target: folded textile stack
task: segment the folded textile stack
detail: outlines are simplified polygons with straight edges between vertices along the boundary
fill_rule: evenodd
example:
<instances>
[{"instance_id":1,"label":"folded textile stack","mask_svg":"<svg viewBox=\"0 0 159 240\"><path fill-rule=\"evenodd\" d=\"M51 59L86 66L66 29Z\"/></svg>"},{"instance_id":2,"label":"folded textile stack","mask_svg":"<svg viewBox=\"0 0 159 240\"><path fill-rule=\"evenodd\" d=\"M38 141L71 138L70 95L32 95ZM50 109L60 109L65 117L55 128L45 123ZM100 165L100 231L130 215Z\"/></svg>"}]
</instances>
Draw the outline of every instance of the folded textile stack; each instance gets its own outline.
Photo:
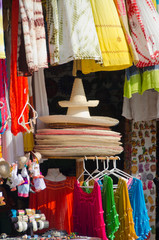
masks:
<instances>
[{"instance_id":1,"label":"folded textile stack","mask_svg":"<svg viewBox=\"0 0 159 240\"><path fill-rule=\"evenodd\" d=\"M121 134L110 130L110 127L118 124L118 120L112 118L106 117L91 117L89 113L88 107L94 107L98 105L99 101L95 100L91 101L87 101L86 99L82 81L81 79L76 78L74 82L72 91L70 101L60 101L59 104L62 107L68 107L67 115L53 115L40 117L39 119L48 125L46 129L41 129L36 131L35 138L36 143L35 150L39 152L44 156L51 157L57 156L61 157L68 156L83 156L85 155L90 156L95 155L102 156L106 156L115 155L121 153L123 149L121 146Z\"/></svg>"}]
</instances>

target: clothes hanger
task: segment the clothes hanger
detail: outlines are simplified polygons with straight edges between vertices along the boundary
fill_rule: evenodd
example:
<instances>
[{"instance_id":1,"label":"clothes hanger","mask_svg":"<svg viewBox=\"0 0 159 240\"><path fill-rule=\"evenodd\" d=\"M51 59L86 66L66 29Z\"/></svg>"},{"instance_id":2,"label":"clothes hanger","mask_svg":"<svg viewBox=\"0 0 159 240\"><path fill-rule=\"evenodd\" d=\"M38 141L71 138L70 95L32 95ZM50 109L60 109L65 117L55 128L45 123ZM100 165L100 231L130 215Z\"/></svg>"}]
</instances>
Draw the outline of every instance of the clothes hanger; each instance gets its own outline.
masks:
<instances>
[{"instance_id":1,"label":"clothes hanger","mask_svg":"<svg viewBox=\"0 0 159 240\"><path fill-rule=\"evenodd\" d=\"M94 176L94 177L98 179L99 177L99 180L101 176L105 175L105 172L106 174L109 168L109 160L110 162L109 157L106 157L106 159L107 160L103 160L103 164L104 170L100 171L99 172L98 174ZM105 161L107 162L107 167L105 167Z\"/></svg>"},{"instance_id":2,"label":"clothes hanger","mask_svg":"<svg viewBox=\"0 0 159 240\"><path fill-rule=\"evenodd\" d=\"M18 119L18 124L22 126L28 133L33 132L34 132L34 130L33 123L35 126L36 122L37 117L38 119L38 114L29 102L29 99L27 99L27 101ZM28 120L30 121L29 122L25 122L24 116L24 112L27 106L28 106L32 109L33 113L33 118ZM30 129L28 129L26 125L30 125ZM22 121L20 121L21 119L22 117Z\"/></svg>"},{"instance_id":3,"label":"clothes hanger","mask_svg":"<svg viewBox=\"0 0 159 240\"><path fill-rule=\"evenodd\" d=\"M91 174L92 176L97 173L100 173L99 167L98 158L99 157L95 156L96 164L96 168ZM90 177L89 175L88 177L85 181L85 182L89 181Z\"/></svg>"},{"instance_id":4,"label":"clothes hanger","mask_svg":"<svg viewBox=\"0 0 159 240\"><path fill-rule=\"evenodd\" d=\"M120 175L127 179L132 178L132 176L125 172L116 167L116 160L113 160L113 169L110 170L110 172L118 173ZM119 156L118 159L120 160Z\"/></svg>"},{"instance_id":5,"label":"clothes hanger","mask_svg":"<svg viewBox=\"0 0 159 240\"><path fill-rule=\"evenodd\" d=\"M83 160L83 168L84 170L78 178L78 180L77 178L78 183L81 177L87 175L91 177L89 178L96 180L94 178L90 173L90 171L89 173L85 166L85 162L87 159L86 155ZM83 188L87 188L87 186L80 186ZM88 186L89 188L93 188L93 186Z\"/></svg>"}]
</instances>

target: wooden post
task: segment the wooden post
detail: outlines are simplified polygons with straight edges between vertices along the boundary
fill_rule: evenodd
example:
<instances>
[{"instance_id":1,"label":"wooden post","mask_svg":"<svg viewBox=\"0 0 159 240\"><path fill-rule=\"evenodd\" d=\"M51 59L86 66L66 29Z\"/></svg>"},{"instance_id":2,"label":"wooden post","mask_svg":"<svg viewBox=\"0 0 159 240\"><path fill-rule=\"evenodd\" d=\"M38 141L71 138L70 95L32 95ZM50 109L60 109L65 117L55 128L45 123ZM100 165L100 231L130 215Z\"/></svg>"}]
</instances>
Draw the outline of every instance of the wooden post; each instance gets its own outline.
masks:
<instances>
[{"instance_id":1,"label":"wooden post","mask_svg":"<svg viewBox=\"0 0 159 240\"><path fill-rule=\"evenodd\" d=\"M76 176L77 180L78 178L82 173L84 171L83 166L83 159L76 159ZM84 181L84 177L83 175L80 179L80 181Z\"/></svg>"}]
</instances>

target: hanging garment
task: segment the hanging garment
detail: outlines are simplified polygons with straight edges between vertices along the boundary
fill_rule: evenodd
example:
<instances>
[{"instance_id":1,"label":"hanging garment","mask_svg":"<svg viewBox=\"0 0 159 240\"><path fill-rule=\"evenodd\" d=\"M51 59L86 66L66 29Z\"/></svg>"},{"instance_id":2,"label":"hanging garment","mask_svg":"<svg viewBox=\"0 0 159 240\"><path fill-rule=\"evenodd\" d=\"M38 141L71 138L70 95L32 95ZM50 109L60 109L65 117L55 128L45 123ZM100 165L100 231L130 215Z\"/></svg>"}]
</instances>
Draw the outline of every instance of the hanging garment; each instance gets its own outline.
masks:
<instances>
[{"instance_id":1,"label":"hanging garment","mask_svg":"<svg viewBox=\"0 0 159 240\"><path fill-rule=\"evenodd\" d=\"M159 0L156 0L156 9L158 13L159 11Z\"/></svg>"},{"instance_id":2,"label":"hanging garment","mask_svg":"<svg viewBox=\"0 0 159 240\"><path fill-rule=\"evenodd\" d=\"M145 91L149 89L153 89L159 92L159 80L158 82L159 74L159 65L155 65L153 66L141 68L137 68L136 66L133 66L125 70L125 74L124 93L124 97L131 98L132 96L132 94L136 93L143 94L144 92Z\"/></svg>"},{"instance_id":3,"label":"hanging garment","mask_svg":"<svg viewBox=\"0 0 159 240\"><path fill-rule=\"evenodd\" d=\"M39 69L39 71L34 73L34 77L33 75L34 81L34 90L35 104L35 108L37 112L39 117L41 116L45 116L49 115L49 109L48 105L46 89L45 82L44 73L44 69ZM37 121L37 129L40 129L45 127L45 124L41 121L38 118Z\"/></svg>"},{"instance_id":4,"label":"hanging garment","mask_svg":"<svg viewBox=\"0 0 159 240\"><path fill-rule=\"evenodd\" d=\"M2 0L0 0L0 59L2 59L6 58L5 51L4 40L4 36L3 21L3 11Z\"/></svg>"},{"instance_id":5,"label":"hanging garment","mask_svg":"<svg viewBox=\"0 0 159 240\"><path fill-rule=\"evenodd\" d=\"M118 240L133 240L138 239L138 237L135 232L133 219L132 210L129 198L127 185L126 181L120 178L118 182L118 185L114 195L116 206L117 211L119 215L119 221L120 223L118 231L115 234L115 239Z\"/></svg>"},{"instance_id":6,"label":"hanging garment","mask_svg":"<svg viewBox=\"0 0 159 240\"><path fill-rule=\"evenodd\" d=\"M105 175L103 181L102 197L102 201L104 213L104 219L106 226L106 233L109 240L113 240L115 236L114 237L114 233L118 230L120 224L119 221L118 215L116 209L114 197L113 188L113 181L110 176Z\"/></svg>"},{"instance_id":7,"label":"hanging garment","mask_svg":"<svg viewBox=\"0 0 159 240\"><path fill-rule=\"evenodd\" d=\"M157 2L155 2L159 0L152 0L153 3L156 9L157 9Z\"/></svg>"},{"instance_id":8,"label":"hanging garment","mask_svg":"<svg viewBox=\"0 0 159 240\"><path fill-rule=\"evenodd\" d=\"M141 95L137 93L134 93L131 98L128 98L124 97L123 104L122 112L122 116L130 120L134 120L135 122L142 121L148 121L152 120L157 119L159 118L159 92L156 91L152 89L146 91Z\"/></svg>"},{"instance_id":9,"label":"hanging garment","mask_svg":"<svg viewBox=\"0 0 159 240\"><path fill-rule=\"evenodd\" d=\"M74 189L75 177L67 177L65 181L55 182L45 179L46 189L40 192L34 193L30 193L29 204L29 208L33 208L38 210L42 210L40 211L45 214L46 218L49 222L49 229L54 228L58 230L65 230L69 233L73 231L73 214L72 216L73 208L73 197Z\"/></svg>"},{"instance_id":10,"label":"hanging garment","mask_svg":"<svg viewBox=\"0 0 159 240\"><path fill-rule=\"evenodd\" d=\"M108 71L119 70L127 68L132 65L132 58L130 54L128 45L125 37L115 5L113 0L91 0L91 3L94 19L99 41L103 59L103 65L96 64L96 62L92 60L81 60L81 69L76 70L81 70L85 75L91 72L102 71Z\"/></svg>"},{"instance_id":11,"label":"hanging garment","mask_svg":"<svg viewBox=\"0 0 159 240\"><path fill-rule=\"evenodd\" d=\"M47 68L48 66L47 59L46 42L44 24L43 14L41 1L37 0L26 0L28 1L23 0L19 0L20 11L24 36L25 49L26 55L26 59L28 66L29 72L31 73L35 71L38 71L39 68Z\"/></svg>"},{"instance_id":12,"label":"hanging garment","mask_svg":"<svg viewBox=\"0 0 159 240\"><path fill-rule=\"evenodd\" d=\"M10 84L10 101L11 121L11 130L14 135L18 134L17 133L25 131L23 127L18 124L18 119L27 101L28 93L28 81L26 77L18 77L17 74L17 46L18 26L19 6L19 2L15 0L13 0L12 3L12 20L11 37L12 35L11 42L11 63ZM28 107L24 112L24 118L25 122L28 122Z\"/></svg>"},{"instance_id":13,"label":"hanging garment","mask_svg":"<svg viewBox=\"0 0 159 240\"><path fill-rule=\"evenodd\" d=\"M159 16L151 0L142 0L144 1L136 0L126 0L127 12L128 16L131 35L133 40L139 57L139 62L135 65L138 67L143 67L155 65L159 64L159 44L158 40L159 36Z\"/></svg>"},{"instance_id":14,"label":"hanging garment","mask_svg":"<svg viewBox=\"0 0 159 240\"><path fill-rule=\"evenodd\" d=\"M94 184L93 192L89 193L84 192L79 183L76 180L74 192L74 197L73 220L73 224L74 232L76 232L80 235L82 236L97 237L101 238L104 240L108 240L108 239L105 232L105 227L103 215L102 202L101 192L100 187L96 181Z\"/></svg>"},{"instance_id":15,"label":"hanging garment","mask_svg":"<svg viewBox=\"0 0 159 240\"><path fill-rule=\"evenodd\" d=\"M11 163L16 162L19 156L24 156L24 149L23 140L23 136L21 132L19 133L15 136L11 133L11 127L9 122L9 128L2 136L2 154L4 159L11 164Z\"/></svg>"},{"instance_id":16,"label":"hanging garment","mask_svg":"<svg viewBox=\"0 0 159 240\"><path fill-rule=\"evenodd\" d=\"M130 51L134 64L138 64L137 63L139 60L139 58L135 48L135 46L132 39L129 29L129 26L127 16L126 8L125 4L125 0L114 0L114 2L115 4L120 18L121 24L123 28L128 45Z\"/></svg>"},{"instance_id":17,"label":"hanging garment","mask_svg":"<svg viewBox=\"0 0 159 240\"><path fill-rule=\"evenodd\" d=\"M50 61L51 65L63 64L69 62L73 60L86 59L93 59L101 63L102 63L102 57L98 39L96 31L92 12L91 5L89 0L64 0L66 1L60 0L47 0L46 3L47 19L48 33L49 39Z\"/></svg>"},{"instance_id":18,"label":"hanging garment","mask_svg":"<svg viewBox=\"0 0 159 240\"><path fill-rule=\"evenodd\" d=\"M24 152L28 152L33 151L34 147L34 137L32 132L29 133L25 132L27 133L23 133L23 137L24 147Z\"/></svg>"},{"instance_id":19,"label":"hanging garment","mask_svg":"<svg viewBox=\"0 0 159 240\"><path fill-rule=\"evenodd\" d=\"M128 187L129 197L132 209L133 209L133 218L135 226L135 230L138 237L139 237L138 240L142 240L146 239L151 229L149 223L149 219L146 207L142 184L141 180L137 179L138 178L134 178L129 182L128 183Z\"/></svg>"},{"instance_id":20,"label":"hanging garment","mask_svg":"<svg viewBox=\"0 0 159 240\"><path fill-rule=\"evenodd\" d=\"M20 76L27 76L32 74L29 71L26 58L26 53L25 49L24 36L22 24L22 21L20 11L19 11L18 28L18 38L17 42L18 40L17 49L17 75Z\"/></svg>"},{"instance_id":21,"label":"hanging garment","mask_svg":"<svg viewBox=\"0 0 159 240\"><path fill-rule=\"evenodd\" d=\"M6 68L6 63L5 59L0 59L0 132L1 134L5 132L4 131L8 129L7 121L8 115L7 105L6 98L6 93L8 86L8 82Z\"/></svg>"}]
</instances>

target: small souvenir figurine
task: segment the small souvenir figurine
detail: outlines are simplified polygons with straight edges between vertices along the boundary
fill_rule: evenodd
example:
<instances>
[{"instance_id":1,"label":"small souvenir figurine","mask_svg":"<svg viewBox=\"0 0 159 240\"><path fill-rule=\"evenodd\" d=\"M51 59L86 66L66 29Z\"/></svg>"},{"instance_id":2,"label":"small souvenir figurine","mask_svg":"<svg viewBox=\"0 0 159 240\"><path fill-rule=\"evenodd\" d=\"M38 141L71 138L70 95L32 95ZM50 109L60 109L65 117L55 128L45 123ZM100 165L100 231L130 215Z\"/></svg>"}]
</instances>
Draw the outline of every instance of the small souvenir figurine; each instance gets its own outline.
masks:
<instances>
[{"instance_id":1,"label":"small souvenir figurine","mask_svg":"<svg viewBox=\"0 0 159 240\"><path fill-rule=\"evenodd\" d=\"M45 177L40 173L40 169L39 162L41 158L41 154L38 152L35 153L33 153L33 158L34 156L32 163L30 160L29 163L29 170L31 174L32 179L33 177L34 188L35 186L35 191L38 192L45 189L46 187L45 183L43 178Z\"/></svg>"},{"instance_id":2,"label":"small souvenir figurine","mask_svg":"<svg viewBox=\"0 0 159 240\"><path fill-rule=\"evenodd\" d=\"M145 137L150 137L149 131L145 131Z\"/></svg>"},{"instance_id":3,"label":"small souvenir figurine","mask_svg":"<svg viewBox=\"0 0 159 240\"><path fill-rule=\"evenodd\" d=\"M143 134L142 131L140 131L139 130L138 135L141 140L143 138Z\"/></svg>"},{"instance_id":4,"label":"small souvenir figurine","mask_svg":"<svg viewBox=\"0 0 159 240\"><path fill-rule=\"evenodd\" d=\"M23 197L27 197L29 196L30 182L30 178L28 174L27 168L28 158L25 156L21 156L20 158L19 156L18 163L18 168L23 170L21 170L21 175L23 179L24 182L20 185L18 187L18 196Z\"/></svg>"},{"instance_id":5,"label":"small souvenir figurine","mask_svg":"<svg viewBox=\"0 0 159 240\"><path fill-rule=\"evenodd\" d=\"M17 163L13 163L11 167L11 174L10 174L11 176L9 180L10 180L11 184L10 186L11 190L11 191L15 191L17 186L18 186L24 183L24 181L21 175L22 174L19 174L17 175L18 166Z\"/></svg>"}]
</instances>

